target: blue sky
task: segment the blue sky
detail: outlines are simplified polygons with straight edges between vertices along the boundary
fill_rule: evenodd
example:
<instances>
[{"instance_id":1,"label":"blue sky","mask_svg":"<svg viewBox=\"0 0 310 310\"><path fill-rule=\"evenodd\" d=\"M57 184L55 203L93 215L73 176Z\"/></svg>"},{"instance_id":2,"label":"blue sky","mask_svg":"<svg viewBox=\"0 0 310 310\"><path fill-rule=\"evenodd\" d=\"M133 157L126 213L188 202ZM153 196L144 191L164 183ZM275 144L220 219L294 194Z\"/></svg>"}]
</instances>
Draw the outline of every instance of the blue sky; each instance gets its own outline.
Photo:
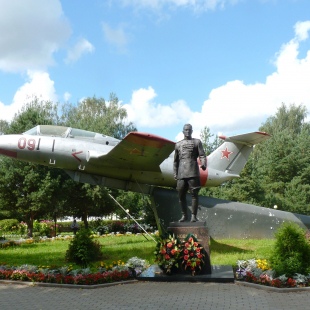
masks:
<instances>
[{"instance_id":1,"label":"blue sky","mask_svg":"<svg viewBox=\"0 0 310 310\"><path fill-rule=\"evenodd\" d=\"M0 119L10 121L23 104L35 96L61 103L68 101L75 104L84 98L95 96L108 100L111 92L115 93L128 112L128 120L134 122L138 130L163 136L172 140L180 140L183 123L192 123L196 137L204 126L208 126L214 134L232 135L257 130L267 117L275 114L281 104L303 104L310 109L310 0L100 0L9 0L0 0Z\"/></svg>"}]
</instances>

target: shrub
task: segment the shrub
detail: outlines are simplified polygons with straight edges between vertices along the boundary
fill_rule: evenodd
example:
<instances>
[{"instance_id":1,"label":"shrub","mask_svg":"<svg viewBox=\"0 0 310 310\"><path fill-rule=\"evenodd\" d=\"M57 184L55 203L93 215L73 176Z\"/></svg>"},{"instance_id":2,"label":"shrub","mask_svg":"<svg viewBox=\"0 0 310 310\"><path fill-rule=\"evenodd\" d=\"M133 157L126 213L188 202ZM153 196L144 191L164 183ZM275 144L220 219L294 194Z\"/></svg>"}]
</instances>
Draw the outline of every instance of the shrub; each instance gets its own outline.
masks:
<instances>
[{"instance_id":1,"label":"shrub","mask_svg":"<svg viewBox=\"0 0 310 310\"><path fill-rule=\"evenodd\" d=\"M111 231L114 232L124 233L125 231L124 226L125 228L124 222L120 221L113 221L111 224Z\"/></svg>"},{"instance_id":2,"label":"shrub","mask_svg":"<svg viewBox=\"0 0 310 310\"><path fill-rule=\"evenodd\" d=\"M35 220L33 223L33 231L34 235L41 236L50 236L51 232L51 227L53 224L52 222L48 221L40 221Z\"/></svg>"},{"instance_id":3,"label":"shrub","mask_svg":"<svg viewBox=\"0 0 310 310\"><path fill-rule=\"evenodd\" d=\"M103 225L98 227L97 226L96 231L100 233L100 235L107 234L111 231L110 230L109 226L105 225Z\"/></svg>"},{"instance_id":4,"label":"shrub","mask_svg":"<svg viewBox=\"0 0 310 310\"><path fill-rule=\"evenodd\" d=\"M9 232L13 231L18 230L19 225L19 221L16 219L3 219L5 220L0 220L0 227L1 231L5 232Z\"/></svg>"},{"instance_id":5,"label":"shrub","mask_svg":"<svg viewBox=\"0 0 310 310\"><path fill-rule=\"evenodd\" d=\"M100 260L102 257L101 247L98 241L93 240L90 230L84 228L79 230L76 235L72 240L69 245L68 249L66 253L66 260L75 263L84 267L89 266L90 262Z\"/></svg>"},{"instance_id":6,"label":"shrub","mask_svg":"<svg viewBox=\"0 0 310 310\"><path fill-rule=\"evenodd\" d=\"M305 237L305 233L303 229L294 223L283 223L275 235L276 239L275 246L270 259L272 269L275 271L277 276L284 274L289 277L293 276L295 273L306 274L310 271L310 245Z\"/></svg>"}]
</instances>

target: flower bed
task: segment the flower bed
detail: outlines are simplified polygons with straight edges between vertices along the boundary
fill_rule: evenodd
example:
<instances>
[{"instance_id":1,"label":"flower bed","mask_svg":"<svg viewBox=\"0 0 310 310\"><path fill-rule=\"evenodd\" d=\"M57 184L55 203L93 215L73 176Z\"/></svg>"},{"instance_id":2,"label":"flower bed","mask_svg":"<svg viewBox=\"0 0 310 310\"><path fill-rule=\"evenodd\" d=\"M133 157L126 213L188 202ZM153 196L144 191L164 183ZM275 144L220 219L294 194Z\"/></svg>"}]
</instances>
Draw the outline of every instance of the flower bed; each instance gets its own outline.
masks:
<instances>
[{"instance_id":1,"label":"flower bed","mask_svg":"<svg viewBox=\"0 0 310 310\"><path fill-rule=\"evenodd\" d=\"M92 272L89 268L72 270L71 266L66 266L53 269L45 267L39 267L31 265L25 265L17 267L4 265L0 265L0 280L9 280L48 283L82 285L95 285L130 280L134 278L147 268L148 264L145 260L140 259L136 257L130 258L126 264L119 262L114 266L111 266L109 271L103 262L96 272Z\"/></svg>"},{"instance_id":2,"label":"flower bed","mask_svg":"<svg viewBox=\"0 0 310 310\"><path fill-rule=\"evenodd\" d=\"M278 277L275 277L275 272L269 268L268 264L266 260L256 259L251 259L246 261L244 260L239 260L237 263L238 267L235 273L236 280L268 286L272 287L281 288L306 287L310 287L310 275L304 275L296 273L293 277L287 277L286 275L282 275Z\"/></svg>"}]
</instances>

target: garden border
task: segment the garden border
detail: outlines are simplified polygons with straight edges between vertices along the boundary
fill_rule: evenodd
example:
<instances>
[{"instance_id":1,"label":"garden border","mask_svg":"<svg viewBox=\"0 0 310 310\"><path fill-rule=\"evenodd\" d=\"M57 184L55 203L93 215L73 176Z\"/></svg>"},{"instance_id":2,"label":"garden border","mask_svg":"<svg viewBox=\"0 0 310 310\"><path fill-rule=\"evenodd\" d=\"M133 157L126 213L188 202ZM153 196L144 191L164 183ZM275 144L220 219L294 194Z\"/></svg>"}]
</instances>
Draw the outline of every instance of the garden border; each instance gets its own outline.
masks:
<instances>
[{"instance_id":1,"label":"garden border","mask_svg":"<svg viewBox=\"0 0 310 310\"><path fill-rule=\"evenodd\" d=\"M53 287L71 288L82 289L93 289L118 285L129 284L135 283L139 281L134 279L135 280L122 281L107 283L92 285L86 285L66 284L51 283L37 282L22 281L8 280L0 280L0 284L15 284L32 286Z\"/></svg>"},{"instance_id":2,"label":"garden border","mask_svg":"<svg viewBox=\"0 0 310 310\"><path fill-rule=\"evenodd\" d=\"M280 293L292 292L305 291L309 291L310 289L310 287L304 287L280 288L269 286L259 284L243 281L235 280L234 284L246 286L259 289L268 291L272 291Z\"/></svg>"},{"instance_id":3,"label":"garden border","mask_svg":"<svg viewBox=\"0 0 310 310\"><path fill-rule=\"evenodd\" d=\"M86 285L64 284L51 283L35 282L20 281L8 280L0 280L0 284L16 284L30 286L53 287L58 287L74 289L94 289L113 286L117 285L130 284L136 283L141 281L137 280L133 280L123 281L108 283L93 285ZM284 288L279 288L268 286L242 281L235 280L234 282L228 284L233 284L240 285L267 291L271 291L279 293L309 291L310 287L306 287ZM170 280L166 282L171 282Z\"/></svg>"}]
</instances>

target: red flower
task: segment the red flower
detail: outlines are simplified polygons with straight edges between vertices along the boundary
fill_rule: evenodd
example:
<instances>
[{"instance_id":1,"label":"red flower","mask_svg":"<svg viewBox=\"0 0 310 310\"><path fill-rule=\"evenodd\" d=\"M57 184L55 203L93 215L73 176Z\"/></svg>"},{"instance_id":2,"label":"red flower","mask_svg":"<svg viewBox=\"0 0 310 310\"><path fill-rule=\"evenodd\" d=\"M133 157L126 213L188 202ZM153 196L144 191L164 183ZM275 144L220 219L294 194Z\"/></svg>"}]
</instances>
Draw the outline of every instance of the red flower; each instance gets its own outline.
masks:
<instances>
[{"instance_id":1,"label":"red flower","mask_svg":"<svg viewBox=\"0 0 310 310\"><path fill-rule=\"evenodd\" d=\"M171 243L170 241L167 245L168 248L171 248L173 245L172 241Z\"/></svg>"},{"instance_id":2,"label":"red flower","mask_svg":"<svg viewBox=\"0 0 310 310\"><path fill-rule=\"evenodd\" d=\"M194 255L194 253L191 252L190 255L192 258Z\"/></svg>"},{"instance_id":3,"label":"red flower","mask_svg":"<svg viewBox=\"0 0 310 310\"><path fill-rule=\"evenodd\" d=\"M187 240L190 242L194 241L193 240L193 238L191 237Z\"/></svg>"},{"instance_id":4,"label":"red flower","mask_svg":"<svg viewBox=\"0 0 310 310\"><path fill-rule=\"evenodd\" d=\"M184 251L184 254L188 255L186 254L188 254L188 250L186 248Z\"/></svg>"},{"instance_id":5,"label":"red flower","mask_svg":"<svg viewBox=\"0 0 310 310\"><path fill-rule=\"evenodd\" d=\"M194 242L194 246L197 247L198 247L198 242Z\"/></svg>"},{"instance_id":6,"label":"red flower","mask_svg":"<svg viewBox=\"0 0 310 310\"><path fill-rule=\"evenodd\" d=\"M294 287L296 285L296 281L294 279L290 278L287 280L287 285L290 287Z\"/></svg>"},{"instance_id":7,"label":"red flower","mask_svg":"<svg viewBox=\"0 0 310 310\"><path fill-rule=\"evenodd\" d=\"M165 256L166 261L167 260L171 259L170 258L170 257L167 253Z\"/></svg>"},{"instance_id":8,"label":"red flower","mask_svg":"<svg viewBox=\"0 0 310 310\"><path fill-rule=\"evenodd\" d=\"M188 255L184 255L184 260L188 260L189 256Z\"/></svg>"}]
</instances>

